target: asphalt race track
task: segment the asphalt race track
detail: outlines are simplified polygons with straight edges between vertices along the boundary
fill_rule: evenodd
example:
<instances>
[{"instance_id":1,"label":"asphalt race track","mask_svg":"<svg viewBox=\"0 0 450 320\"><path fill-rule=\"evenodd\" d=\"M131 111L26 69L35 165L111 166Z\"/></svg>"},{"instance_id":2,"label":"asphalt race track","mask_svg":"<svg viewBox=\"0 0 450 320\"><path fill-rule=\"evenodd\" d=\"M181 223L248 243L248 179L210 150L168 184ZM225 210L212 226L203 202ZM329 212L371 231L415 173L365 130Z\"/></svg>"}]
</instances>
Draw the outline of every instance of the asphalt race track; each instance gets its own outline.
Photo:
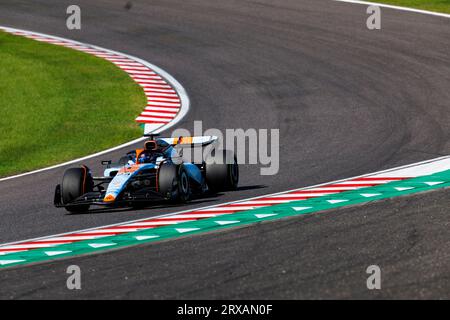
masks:
<instances>
[{"instance_id":1,"label":"asphalt race track","mask_svg":"<svg viewBox=\"0 0 450 320\"><path fill-rule=\"evenodd\" d=\"M92 214L70 215L52 205L54 186L60 181L65 167L0 183L0 243L9 242L114 223L296 188L367 173L450 154L450 89L450 23L448 19L382 8L382 30L370 32L366 27L366 7L326 0L184 1L131 1L131 9L125 0L77 1L82 10L82 30L70 32L65 25L65 11L70 1L17 1L0 4L0 24L70 38L140 57L165 69L185 87L191 99L191 111L177 127L191 129L194 120L203 120L203 128L280 128L280 174L260 177L258 165L241 168L241 189L212 198L195 201L187 206L133 210L100 211ZM357 298L450 298L450 236L448 232L449 190L435 192L308 216L122 250L0 271L0 298ZM373 292L366 289L366 267L373 264L382 266L384 290ZM65 267L78 264L84 273L83 289L77 292L67 290ZM99 161L108 158L117 159L127 149L85 162L94 170L100 169Z\"/></svg>"}]
</instances>

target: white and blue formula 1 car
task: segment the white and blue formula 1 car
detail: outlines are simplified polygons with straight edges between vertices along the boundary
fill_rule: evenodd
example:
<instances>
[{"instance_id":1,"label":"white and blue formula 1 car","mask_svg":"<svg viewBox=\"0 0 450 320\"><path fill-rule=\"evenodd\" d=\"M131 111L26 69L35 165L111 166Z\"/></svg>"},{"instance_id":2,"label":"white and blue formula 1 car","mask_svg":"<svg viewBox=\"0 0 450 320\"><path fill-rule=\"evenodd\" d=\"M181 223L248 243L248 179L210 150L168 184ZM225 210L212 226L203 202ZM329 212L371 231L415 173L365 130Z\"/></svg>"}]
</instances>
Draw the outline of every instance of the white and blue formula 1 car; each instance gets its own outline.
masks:
<instances>
[{"instance_id":1,"label":"white and blue formula 1 car","mask_svg":"<svg viewBox=\"0 0 450 320\"><path fill-rule=\"evenodd\" d=\"M159 138L152 134L144 144L144 148L130 151L115 164L110 161L102 161L102 165L106 166L103 177L93 177L90 170L87 166L83 166L66 170L61 183L56 186L54 198L54 206L63 208L72 213L87 212L92 205L115 207L144 207L155 201L162 200L181 203L189 201L192 196L199 196L212 192L237 189L239 177L239 170L236 157L232 151L215 149L217 137L211 136L168 138ZM183 149L188 148L205 148L207 145L211 150L205 158L200 163L186 162L183 157Z\"/></svg>"}]
</instances>

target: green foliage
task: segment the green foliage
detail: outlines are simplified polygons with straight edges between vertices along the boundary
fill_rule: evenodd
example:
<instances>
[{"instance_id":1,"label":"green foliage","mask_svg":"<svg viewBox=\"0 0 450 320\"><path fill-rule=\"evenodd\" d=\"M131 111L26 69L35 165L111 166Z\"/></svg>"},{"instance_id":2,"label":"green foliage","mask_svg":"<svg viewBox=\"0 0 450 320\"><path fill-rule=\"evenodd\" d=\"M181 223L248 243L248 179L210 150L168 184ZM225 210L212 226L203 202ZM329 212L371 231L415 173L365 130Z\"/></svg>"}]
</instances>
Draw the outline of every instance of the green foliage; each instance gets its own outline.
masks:
<instances>
[{"instance_id":1,"label":"green foliage","mask_svg":"<svg viewBox=\"0 0 450 320\"><path fill-rule=\"evenodd\" d=\"M143 132L134 121L144 107L146 100L142 89L125 73L111 63L96 57L70 49L0 32L0 176L8 175L48 166L103 150L138 137Z\"/></svg>"}]
</instances>

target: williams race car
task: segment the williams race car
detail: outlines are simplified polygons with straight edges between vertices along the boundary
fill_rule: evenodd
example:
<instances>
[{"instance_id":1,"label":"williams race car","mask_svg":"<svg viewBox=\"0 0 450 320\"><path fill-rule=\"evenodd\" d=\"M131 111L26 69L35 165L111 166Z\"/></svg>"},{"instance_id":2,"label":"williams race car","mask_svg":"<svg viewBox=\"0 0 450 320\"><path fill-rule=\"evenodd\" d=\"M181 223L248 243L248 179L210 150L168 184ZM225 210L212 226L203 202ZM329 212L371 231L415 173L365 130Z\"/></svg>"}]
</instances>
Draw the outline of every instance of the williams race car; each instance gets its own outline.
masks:
<instances>
[{"instance_id":1,"label":"williams race car","mask_svg":"<svg viewBox=\"0 0 450 320\"><path fill-rule=\"evenodd\" d=\"M101 161L105 168L103 176L95 178L87 166L83 166L66 170L61 183L56 186L54 198L54 206L63 208L72 213L87 212L92 205L112 207L145 207L153 201L164 200L181 203L189 201L192 196L199 196L209 193L237 189L239 177L239 170L235 155L232 151L216 149L217 137L211 136L168 138L157 138L153 135L144 144L144 148L130 151L115 164L110 161ZM202 156L200 163L186 161L182 151L188 148L199 148L203 151L206 147L210 148L206 156Z\"/></svg>"}]
</instances>

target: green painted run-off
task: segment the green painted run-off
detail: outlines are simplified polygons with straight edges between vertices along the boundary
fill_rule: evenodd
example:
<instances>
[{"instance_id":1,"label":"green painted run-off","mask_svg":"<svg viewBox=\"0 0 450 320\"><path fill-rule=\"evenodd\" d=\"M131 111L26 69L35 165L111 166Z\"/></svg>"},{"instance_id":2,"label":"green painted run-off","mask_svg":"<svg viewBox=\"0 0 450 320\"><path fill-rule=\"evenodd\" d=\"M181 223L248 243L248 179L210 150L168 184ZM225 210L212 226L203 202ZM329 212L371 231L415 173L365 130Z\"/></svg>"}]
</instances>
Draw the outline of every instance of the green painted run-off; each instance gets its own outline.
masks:
<instances>
[{"instance_id":1,"label":"green painted run-off","mask_svg":"<svg viewBox=\"0 0 450 320\"><path fill-rule=\"evenodd\" d=\"M208 218L178 224L139 231L92 240L81 241L68 244L64 244L49 248L35 249L29 251L6 254L0 257L0 268L21 265L90 253L97 252L145 243L159 241L178 237L251 224L259 222L307 214L389 198L427 191L450 186L450 170L431 175L388 183L382 185L313 198L306 200L294 201L282 204Z\"/></svg>"}]
</instances>

